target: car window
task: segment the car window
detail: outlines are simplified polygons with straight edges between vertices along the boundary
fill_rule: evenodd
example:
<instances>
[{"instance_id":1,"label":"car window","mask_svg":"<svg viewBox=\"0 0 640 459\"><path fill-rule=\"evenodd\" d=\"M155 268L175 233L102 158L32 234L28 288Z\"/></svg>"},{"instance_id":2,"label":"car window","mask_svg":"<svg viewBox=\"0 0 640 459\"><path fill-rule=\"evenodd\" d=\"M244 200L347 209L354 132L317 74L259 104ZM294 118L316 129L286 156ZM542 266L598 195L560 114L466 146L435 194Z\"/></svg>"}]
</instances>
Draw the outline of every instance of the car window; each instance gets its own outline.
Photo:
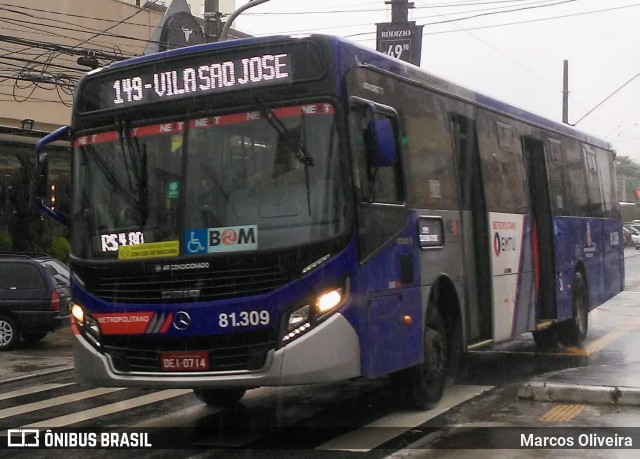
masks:
<instances>
[{"instance_id":1,"label":"car window","mask_svg":"<svg viewBox=\"0 0 640 459\"><path fill-rule=\"evenodd\" d=\"M55 279L58 285L63 284L69 286L69 273L67 269L63 266L59 264L52 260L49 260L42 263L47 272Z\"/></svg>"},{"instance_id":2,"label":"car window","mask_svg":"<svg viewBox=\"0 0 640 459\"><path fill-rule=\"evenodd\" d=\"M44 262L44 264L51 267L57 271L57 273L58 273L66 277L69 277L69 272L67 267L61 262L58 260L52 259Z\"/></svg>"},{"instance_id":3,"label":"car window","mask_svg":"<svg viewBox=\"0 0 640 459\"><path fill-rule=\"evenodd\" d=\"M44 264L44 266L47 272L59 282L61 281L61 277L57 270L52 266L47 264Z\"/></svg>"},{"instance_id":4,"label":"car window","mask_svg":"<svg viewBox=\"0 0 640 459\"><path fill-rule=\"evenodd\" d=\"M25 263L15 262L17 263L0 263L0 288L9 290L32 289L41 289L46 287L43 277L38 269L33 265Z\"/></svg>"}]
</instances>

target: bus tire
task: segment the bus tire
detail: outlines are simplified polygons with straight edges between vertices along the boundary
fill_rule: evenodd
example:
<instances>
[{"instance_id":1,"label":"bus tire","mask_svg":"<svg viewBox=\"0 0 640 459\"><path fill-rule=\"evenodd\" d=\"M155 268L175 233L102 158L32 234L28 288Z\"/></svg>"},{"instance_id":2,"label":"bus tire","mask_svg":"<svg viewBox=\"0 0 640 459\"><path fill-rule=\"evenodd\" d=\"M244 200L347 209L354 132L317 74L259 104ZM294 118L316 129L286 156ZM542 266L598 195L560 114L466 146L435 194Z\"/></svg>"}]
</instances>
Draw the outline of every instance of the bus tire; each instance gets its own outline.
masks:
<instances>
[{"instance_id":1,"label":"bus tire","mask_svg":"<svg viewBox=\"0 0 640 459\"><path fill-rule=\"evenodd\" d=\"M412 408L424 410L433 408L441 398L447 377L447 345L445 329L440 315L435 307L431 307L424 333L424 358L422 363L414 367L409 368L396 375L396 381L403 385L401 393L406 396L406 402Z\"/></svg>"},{"instance_id":2,"label":"bus tire","mask_svg":"<svg viewBox=\"0 0 640 459\"><path fill-rule=\"evenodd\" d=\"M558 336L561 343L565 346L575 346L579 345L586 339L588 328L588 301L586 285L582 274L579 271L575 276L573 284L573 317L558 324Z\"/></svg>"},{"instance_id":3,"label":"bus tire","mask_svg":"<svg viewBox=\"0 0 640 459\"><path fill-rule=\"evenodd\" d=\"M447 374L450 379L454 380L461 374L461 369L465 363L465 352L463 342L462 322L458 316L452 316L446 330L448 335L447 346Z\"/></svg>"},{"instance_id":4,"label":"bus tire","mask_svg":"<svg viewBox=\"0 0 640 459\"><path fill-rule=\"evenodd\" d=\"M229 408L239 402L247 390L243 388L224 388L208 389L196 388L198 389L193 389L194 393L199 400L208 405L220 408Z\"/></svg>"},{"instance_id":5,"label":"bus tire","mask_svg":"<svg viewBox=\"0 0 640 459\"><path fill-rule=\"evenodd\" d=\"M537 347L541 349L550 349L558 347L558 337L555 326L552 326L545 329L534 331L532 333L534 341Z\"/></svg>"}]
</instances>

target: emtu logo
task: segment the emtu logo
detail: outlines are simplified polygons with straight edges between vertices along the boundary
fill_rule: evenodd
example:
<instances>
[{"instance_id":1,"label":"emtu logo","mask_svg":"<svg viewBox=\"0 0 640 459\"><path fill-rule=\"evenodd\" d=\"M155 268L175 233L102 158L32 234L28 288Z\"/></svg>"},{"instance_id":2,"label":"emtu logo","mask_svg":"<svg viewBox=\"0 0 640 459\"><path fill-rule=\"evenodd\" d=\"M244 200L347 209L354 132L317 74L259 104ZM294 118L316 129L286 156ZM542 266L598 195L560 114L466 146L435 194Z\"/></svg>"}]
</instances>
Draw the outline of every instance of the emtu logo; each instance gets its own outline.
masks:
<instances>
[{"instance_id":1,"label":"emtu logo","mask_svg":"<svg viewBox=\"0 0 640 459\"><path fill-rule=\"evenodd\" d=\"M243 251L250 250L257 250L258 246L258 230L257 225L249 225L245 226L240 226L209 229L208 248L208 253L219 252Z\"/></svg>"},{"instance_id":2,"label":"emtu logo","mask_svg":"<svg viewBox=\"0 0 640 459\"><path fill-rule=\"evenodd\" d=\"M496 232L493 239L494 252L497 258L501 252L516 252L516 241L514 237L510 236L502 236L497 232Z\"/></svg>"},{"instance_id":3,"label":"emtu logo","mask_svg":"<svg viewBox=\"0 0 640 459\"><path fill-rule=\"evenodd\" d=\"M494 236L494 238L493 243L495 256L497 257L500 255L501 247L501 241L500 236L498 232L496 232Z\"/></svg>"}]
</instances>

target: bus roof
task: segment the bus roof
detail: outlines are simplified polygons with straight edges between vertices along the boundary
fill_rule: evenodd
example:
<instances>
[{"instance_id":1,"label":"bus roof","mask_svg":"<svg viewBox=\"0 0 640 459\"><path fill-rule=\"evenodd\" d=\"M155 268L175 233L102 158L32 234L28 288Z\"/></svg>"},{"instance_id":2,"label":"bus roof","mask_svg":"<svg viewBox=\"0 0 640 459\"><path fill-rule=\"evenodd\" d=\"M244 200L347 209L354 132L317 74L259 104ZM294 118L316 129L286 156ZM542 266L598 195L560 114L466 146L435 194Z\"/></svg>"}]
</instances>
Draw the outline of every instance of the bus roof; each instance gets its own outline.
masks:
<instances>
[{"instance_id":1,"label":"bus roof","mask_svg":"<svg viewBox=\"0 0 640 459\"><path fill-rule=\"evenodd\" d=\"M569 126L516 107L494 98L463 87L428 72L422 68L391 57L346 39L334 36L314 34L305 35L278 35L247 38L210 43L175 49L137 57L114 63L107 66L103 70L116 70L126 66L136 65L171 58L186 56L191 54L242 46L263 45L288 39L301 39L308 38L331 43L333 47L342 49L346 60L356 61L363 65L367 65L441 92L534 125L563 134L604 149L612 150L610 143L577 130ZM100 72L102 68L89 73Z\"/></svg>"},{"instance_id":2,"label":"bus roof","mask_svg":"<svg viewBox=\"0 0 640 459\"><path fill-rule=\"evenodd\" d=\"M519 108L489 96L474 91L441 78L417 66L391 57L356 43L339 38L334 38L339 42L352 49L352 53L358 55L361 62L435 90L464 100L516 119L568 136L607 150L613 150L612 146L606 141L577 130L568 125L553 121L528 111Z\"/></svg>"}]
</instances>

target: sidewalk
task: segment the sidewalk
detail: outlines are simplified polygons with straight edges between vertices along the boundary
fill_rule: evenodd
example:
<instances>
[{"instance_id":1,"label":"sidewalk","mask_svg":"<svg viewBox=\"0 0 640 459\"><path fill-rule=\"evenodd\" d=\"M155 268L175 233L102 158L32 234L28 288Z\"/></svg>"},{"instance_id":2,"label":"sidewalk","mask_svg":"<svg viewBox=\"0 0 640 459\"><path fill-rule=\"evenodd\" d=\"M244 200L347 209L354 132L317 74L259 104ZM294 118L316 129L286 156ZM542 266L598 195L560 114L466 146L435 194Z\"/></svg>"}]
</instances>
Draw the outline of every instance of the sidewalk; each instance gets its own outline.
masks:
<instances>
[{"instance_id":1,"label":"sidewalk","mask_svg":"<svg viewBox=\"0 0 640 459\"><path fill-rule=\"evenodd\" d=\"M538 401L547 401L575 403L640 406L640 353L637 352L640 347L638 335L634 329L622 339L617 340L614 349L608 350L615 353L618 363L589 364L588 366L566 369L538 376L520 386L518 392L520 398ZM629 325L640 318L638 303L640 299L640 273L627 265L626 290L599 307L601 309L618 312ZM628 246L625 250L625 259L629 260L640 255L640 251ZM637 264L630 262L634 269Z\"/></svg>"},{"instance_id":2,"label":"sidewalk","mask_svg":"<svg viewBox=\"0 0 640 459\"><path fill-rule=\"evenodd\" d=\"M528 382L521 385L518 391L518 397L531 400L575 403L625 405L631 405L640 406L640 363L625 363L621 364L600 365L566 369L537 377ZM580 381L579 385L575 381Z\"/></svg>"}]
</instances>

